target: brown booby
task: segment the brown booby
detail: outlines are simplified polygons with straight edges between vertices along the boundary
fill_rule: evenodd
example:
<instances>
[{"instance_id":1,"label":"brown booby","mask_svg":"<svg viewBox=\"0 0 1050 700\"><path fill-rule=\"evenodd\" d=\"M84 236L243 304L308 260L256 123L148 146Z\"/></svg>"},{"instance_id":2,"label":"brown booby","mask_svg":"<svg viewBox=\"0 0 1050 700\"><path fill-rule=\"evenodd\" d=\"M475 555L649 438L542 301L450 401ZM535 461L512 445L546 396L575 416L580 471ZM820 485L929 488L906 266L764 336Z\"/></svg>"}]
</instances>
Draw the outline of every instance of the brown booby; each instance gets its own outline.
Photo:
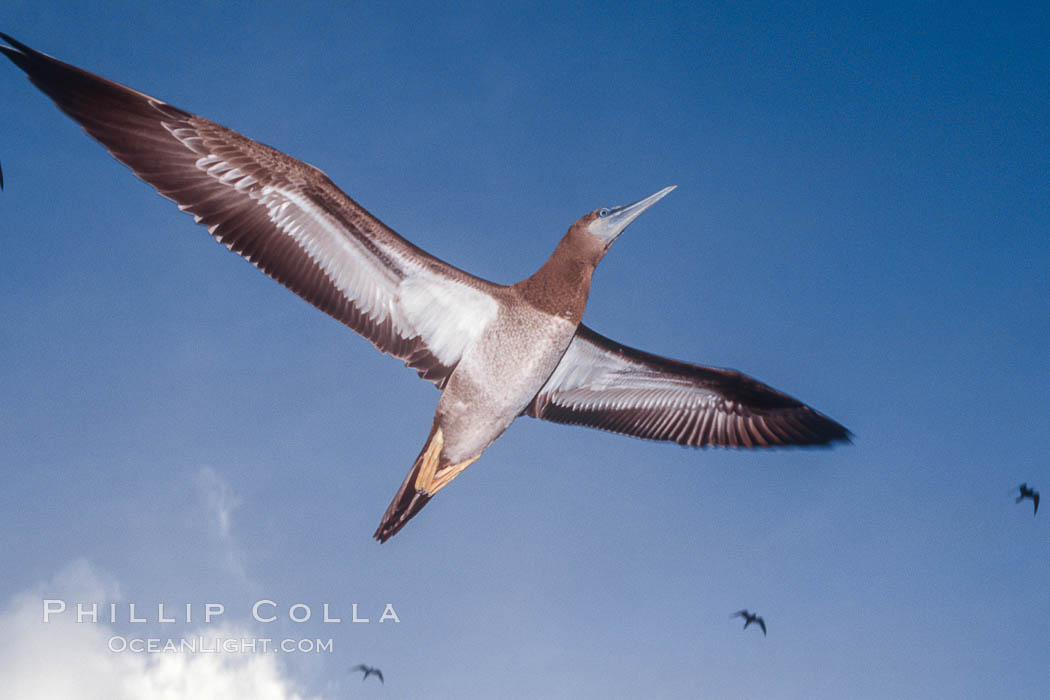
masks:
<instances>
[{"instance_id":1,"label":"brown booby","mask_svg":"<svg viewBox=\"0 0 1050 700\"><path fill-rule=\"evenodd\" d=\"M732 614L730 618L739 617L744 617L745 619L744 629L746 630L749 625L756 622L763 631L764 636L766 636L766 626L763 618L745 609Z\"/></svg>"},{"instance_id":2,"label":"brown booby","mask_svg":"<svg viewBox=\"0 0 1050 700\"><path fill-rule=\"evenodd\" d=\"M498 285L459 270L406 241L337 188L322 171L197 115L57 60L0 33L7 45L0 49L42 91L122 163L206 227L215 238L298 295L368 339L378 349L399 358L442 391L426 443L373 536L383 542L398 532L430 499L475 460L521 415L691 446L759 447L826 444L851 438L843 426L793 398L737 371L692 365L636 350L604 337L581 323L595 267L625 227L674 188L669 186L631 205L598 208L572 224L543 267L530 277L513 285Z\"/></svg>"},{"instance_id":3,"label":"brown booby","mask_svg":"<svg viewBox=\"0 0 1050 700\"><path fill-rule=\"evenodd\" d=\"M351 670L355 672L359 671L363 672L362 682L364 681L371 675L377 676L381 683L384 683L384 678L380 669L373 667L367 666L363 664L359 664Z\"/></svg>"},{"instance_id":4,"label":"brown booby","mask_svg":"<svg viewBox=\"0 0 1050 700\"><path fill-rule=\"evenodd\" d=\"M1019 486L1020 494L1016 499L1015 503L1020 503L1026 498L1033 500L1034 509L1033 514L1035 515L1038 510L1040 498L1039 492L1027 486L1027 483L1024 483Z\"/></svg>"}]
</instances>

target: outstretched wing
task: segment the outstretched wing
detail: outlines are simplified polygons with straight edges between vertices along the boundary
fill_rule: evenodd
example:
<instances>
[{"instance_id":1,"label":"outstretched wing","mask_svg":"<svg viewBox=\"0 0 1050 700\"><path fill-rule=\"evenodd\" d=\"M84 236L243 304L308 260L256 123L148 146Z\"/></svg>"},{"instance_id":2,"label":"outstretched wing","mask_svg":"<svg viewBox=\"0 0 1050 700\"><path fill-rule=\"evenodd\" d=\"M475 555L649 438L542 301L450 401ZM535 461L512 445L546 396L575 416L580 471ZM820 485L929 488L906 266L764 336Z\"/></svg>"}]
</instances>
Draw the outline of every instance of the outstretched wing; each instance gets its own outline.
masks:
<instances>
[{"instance_id":1,"label":"outstretched wing","mask_svg":"<svg viewBox=\"0 0 1050 700\"><path fill-rule=\"evenodd\" d=\"M649 439L671 441L690 446L760 447L797 445L825 445L835 441L850 441L850 433L843 426L795 399L737 371L705 367L664 358L616 343L581 324L562 360L526 410L527 415L561 423L582 425Z\"/></svg>"},{"instance_id":2,"label":"outstretched wing","mask_svg":"<svg viewBox=\"0 0 1050 700\"><path fill-rule=\"evenodd\" d=\"M375 669L374 671L375 675L377 675L380 681L385 684L384 678L382 673L379 669Z\"/></svg>"},{"instance_id":3,"label":"outstretched wing","mask_svg":"<svg viewBox=\"0 0 1050 700\"><path fill-rule=\"evenodd\" d=\"M338 189L323 172L222 126L146 95L64 63L0 34L10 46L0 46L0 51L27 74L30 80L122 163L206 227L221 242L298 295L362 335L382 351L394 355L428 379L442 387L466 347L497 312L497 303L486 293L496 286L456 269L407 242Z\"/></svg>"},{"instance_id":4,"label":"outstretched wing","mask_svg":"<svg viewBox=\"0 0 1050 700\"><path fill-rule=\"evenodd\" d=\"M731 615L731 618L738 617L747 617L749 612L745 609L737 612Z\"/></svg>"},{"instance_id":5,"label":"outstretched wing","mask_svg":"<svg viewBox=\"0 0 1050 700\"><path fill-rule=\"evenodd\" d=\"M760 617L756 619L756 621L761 628L765 637L766 634L766 625L763 619L763 618Z\"/></svg>"}]
</instances>

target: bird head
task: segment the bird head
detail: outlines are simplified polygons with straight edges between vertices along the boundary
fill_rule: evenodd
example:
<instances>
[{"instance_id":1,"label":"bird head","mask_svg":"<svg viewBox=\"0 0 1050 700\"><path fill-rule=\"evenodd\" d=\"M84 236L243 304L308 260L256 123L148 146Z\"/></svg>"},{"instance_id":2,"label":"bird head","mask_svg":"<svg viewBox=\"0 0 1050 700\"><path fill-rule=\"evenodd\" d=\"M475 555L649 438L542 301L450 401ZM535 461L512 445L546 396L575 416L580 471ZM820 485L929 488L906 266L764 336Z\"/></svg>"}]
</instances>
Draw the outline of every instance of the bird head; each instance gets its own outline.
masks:
<instances>
[{"instance_id":1,"label":"bird head","mask_svg":"<svg viewBox=\"0 0 1050 700\"><path fill-rule=\"evenodd\" d=\"M625 205L609 207L602 207L593 211L578 222L585 229L587 233L601 244L603 254L625 229L646 210L677 187L672 185L636 202Z\"/></svg>"}]
</instances>

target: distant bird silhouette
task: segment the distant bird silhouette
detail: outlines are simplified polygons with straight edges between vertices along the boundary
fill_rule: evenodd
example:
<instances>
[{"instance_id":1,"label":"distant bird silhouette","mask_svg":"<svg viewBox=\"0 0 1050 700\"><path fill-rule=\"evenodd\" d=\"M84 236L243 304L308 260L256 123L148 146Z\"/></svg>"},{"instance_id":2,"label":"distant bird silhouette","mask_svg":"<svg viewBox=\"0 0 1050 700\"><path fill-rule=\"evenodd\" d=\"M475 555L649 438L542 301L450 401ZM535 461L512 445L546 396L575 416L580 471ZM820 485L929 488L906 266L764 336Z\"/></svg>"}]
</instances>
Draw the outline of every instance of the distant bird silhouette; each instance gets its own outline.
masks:
<instances>
[{"instance_id":1,"label":"distant bird silhouette","mask_svg":"<svg viewBox=\"0 0 1050 700\"><path fill-rule=\"evenodd\" d=\"M745 619L744 630L752 623L757 623L762 629L764 636L766 635L766 626L762 617L760 617L756 614L750 613L745 609L733 614L731 617L744 617Z\"/></svg>"},{"instance_id":2,"label":"distant bird silhouette","mask_svg":"<svg viewBox=\"0 0 1050 700\"><path fill-rule=\"evenodd\" d=\"M1034 505L1034 509L1033 516L1037 513L1039 505L1040 497L1039 493L1033 489L1029 488L1025 482L1019 486L1020 494L1014 503L1020 503L1023 499L1028 498L1032 500Z\"/></svg>"},{"instance_id":3,"label":"distant bird silhouette","mask_svg":"<svg viewBox=\"0 0 1050 700\"><path fill-rule=\"evenodd\" d=\"M364 674L362 678L362 681L366 680L370 675L376 675L382 684L384 680L381 670L377 668L360 664L351 670L353 671L362 671Z\"/></svg>"}]
</instances>

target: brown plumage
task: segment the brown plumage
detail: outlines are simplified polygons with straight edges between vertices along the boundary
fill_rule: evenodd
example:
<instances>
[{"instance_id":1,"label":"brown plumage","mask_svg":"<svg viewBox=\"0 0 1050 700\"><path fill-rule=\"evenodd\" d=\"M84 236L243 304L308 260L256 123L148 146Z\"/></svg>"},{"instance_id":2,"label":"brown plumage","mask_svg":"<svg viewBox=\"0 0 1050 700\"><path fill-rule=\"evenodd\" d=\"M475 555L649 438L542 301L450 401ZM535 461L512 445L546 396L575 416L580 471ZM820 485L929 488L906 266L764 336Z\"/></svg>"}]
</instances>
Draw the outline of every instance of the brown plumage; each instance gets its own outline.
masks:
<instances>
[{"instance_id":1,"label":"brown plumage","mask_svg":"<svg viewBox=\"0 0 1050 700\"><path fill-rule=\"evenodd\" d=\"M666 188L634 204L595 210L572 225L543 267L526 280L510 286L491 283L444 263L399 236L337 188L322 171L217 124L152 97L61 62L0 34L7 43L0 51L27 74L30 80L122 163L206 227L216 239L304 299L368 339L377 348L398 358L442 390L429 437L374 535L383 542L397 532L441 489L466 468L520 415L693 446L755 447L828 444L850 439L846 428L802 403L739 372L684 363L628 348L581 324L593 273L614 240L635 218L674 188Z\"/></svg>"}]
</instances>

